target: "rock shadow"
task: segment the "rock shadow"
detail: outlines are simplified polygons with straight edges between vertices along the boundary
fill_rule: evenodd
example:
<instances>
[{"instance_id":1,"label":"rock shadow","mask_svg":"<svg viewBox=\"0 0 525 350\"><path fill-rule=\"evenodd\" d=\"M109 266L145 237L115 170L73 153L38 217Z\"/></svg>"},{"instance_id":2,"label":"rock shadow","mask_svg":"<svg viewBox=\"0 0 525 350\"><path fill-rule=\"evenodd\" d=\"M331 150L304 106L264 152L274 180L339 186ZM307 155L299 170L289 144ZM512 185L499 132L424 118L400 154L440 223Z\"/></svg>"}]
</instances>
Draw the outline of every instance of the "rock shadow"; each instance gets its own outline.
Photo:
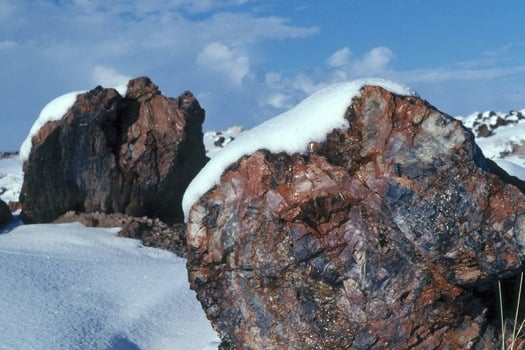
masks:
<instances>
[{"instance_id":1,"label":"rock shadow","mask_svg":"<svg viewBox=\"0 0 525 350\"><path fill-rule=\"evenodd\" d=\"M17 214L13 213L11 222L5 226L1 228L0 229L0 234L4 234L8 233L18 226L24 225L24 224L20 217L20 215L18 212Z\"/></svg>"},{"instance_id":2,"label":"rock shadow","mask_svg":"<svg viewBox=\"0 0 525 350\"><path fill-rule=\"evenodd\" d=\"M108 350L142 350L139 346L129 339L123 335L119 334L120 335L115 335L112 339L109 347Z\"/></svg>"}]
</instances>

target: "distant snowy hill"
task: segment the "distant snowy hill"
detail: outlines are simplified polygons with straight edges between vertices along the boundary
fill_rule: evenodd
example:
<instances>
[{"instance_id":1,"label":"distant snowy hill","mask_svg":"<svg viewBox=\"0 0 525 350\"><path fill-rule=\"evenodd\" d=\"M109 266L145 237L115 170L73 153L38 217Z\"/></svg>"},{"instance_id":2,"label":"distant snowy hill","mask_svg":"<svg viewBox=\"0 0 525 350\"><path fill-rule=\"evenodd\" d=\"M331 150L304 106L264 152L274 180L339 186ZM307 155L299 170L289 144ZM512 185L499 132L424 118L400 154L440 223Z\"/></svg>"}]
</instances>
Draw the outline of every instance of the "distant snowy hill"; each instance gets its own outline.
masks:
<instances>
[{"instance_id":1,"label":"distant snowy hill","mask_svg":"<svg viewBox=\"0 0 525 350\"><path fill-rule=\"evenodd\" d=\"M474 113L465 117L457 117L462 120L465 126L471 129L474 133L476 137L476 141L486 157L491 159L510 174L525 180L525 109L521 110L514 110L507 113L490 111Z\"/></svg>"},{"instance_id":2,"label":"distant snowy hill","mask_svg":"<svg viewBox=\"0 0 525 350\"><path fill-rule=\"evenodd\" d=\"M204 139L203 139L206 151L206 155L211 158L219 151L228 144L233 141L241 134L244 132L244 128L241 126L234 126L229 128L225 131L209 131L204 133Z\"/></svg>"},{"instance_id":3,"label":"distant snowy hill","mask_svg":"<svg viewBox=\"0 0 525 350\"><path fill-rule=\"evenodd\" d=\"M6 202L13 201L18 201L23 180L23 173L22 169L23 161L15 154L10 154L0 158L0 199Z\"/></svg>"}]
</instances>

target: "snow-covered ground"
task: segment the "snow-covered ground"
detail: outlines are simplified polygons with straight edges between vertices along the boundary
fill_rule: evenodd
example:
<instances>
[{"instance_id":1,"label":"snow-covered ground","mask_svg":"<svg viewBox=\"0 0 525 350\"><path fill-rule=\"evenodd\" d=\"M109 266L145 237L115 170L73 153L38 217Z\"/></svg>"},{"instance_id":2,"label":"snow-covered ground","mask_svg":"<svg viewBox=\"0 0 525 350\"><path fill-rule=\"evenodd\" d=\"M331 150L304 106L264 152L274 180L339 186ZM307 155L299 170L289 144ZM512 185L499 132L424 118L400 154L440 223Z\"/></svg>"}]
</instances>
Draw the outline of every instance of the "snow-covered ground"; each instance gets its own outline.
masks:
<instances>
[{"instance_id":1,"label":"snow-covered ground","mask_svg":"<svg viewBox=\"0 0 525 350\"><path fill-rule=\"evenodd\" d=\"M219 339L206 318L194 292L190 290L185 265L187 261L165 250L144 247L140 241L115 236L119 229L87 228L77 223L71 224L23 225L15 214L15 221L9 226L0 230L0 350L88 349L119 350L173 349L178 350L217 349ZM22 163L17 156L0 160L0 188L7 189L0 196L4 201L17 200L22 181Z\"/></svg>"},{"instance_id":2,"label":"snow-covered ground","mask_svg":"<svg viewBox=\"0 0 525 350\"><path fill-rule=\"evenodd\" d=\"M189 288L185 265L186 261L167 251L145 247L138 241L116 237L117 229L99 229L87 228L77 223L56 225L22 225L6 230L0 236L0 349L125 349L129 350L140 349L217 349L218 339L206 318L194 293Z\"/></svg>"}]
</instances>

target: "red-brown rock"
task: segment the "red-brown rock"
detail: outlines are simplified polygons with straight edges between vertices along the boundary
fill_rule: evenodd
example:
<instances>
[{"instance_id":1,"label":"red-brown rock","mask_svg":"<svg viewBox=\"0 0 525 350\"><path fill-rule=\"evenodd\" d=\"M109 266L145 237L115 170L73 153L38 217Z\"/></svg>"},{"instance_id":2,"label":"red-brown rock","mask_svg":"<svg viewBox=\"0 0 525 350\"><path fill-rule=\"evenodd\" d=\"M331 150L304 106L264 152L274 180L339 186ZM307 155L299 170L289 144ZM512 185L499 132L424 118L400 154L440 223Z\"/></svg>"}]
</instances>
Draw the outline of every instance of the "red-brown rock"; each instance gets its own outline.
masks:
<instances>
[{"instance_id":1,"label":"red-brown rock","mask_svg":"<svg viewBox=\"0 0 525 350\"><path fill-rule=\"evenodd\" d=\"M75 103L60 121L47 122L32 139L32 148L28 160L24 164L24 181L20 198L23 208L21 216L25 223L49 222L70 210L85 212L123 213L130 216L159 218L168 223L182 222L183 216L181 206L182 195L191 180L207 161L203 144L202 125L204 118L204 111L191 93L187 92L174 99L165 97L148 78L139 78L129 81L126 96L121 96L116 90L99 87L78 96Z\"/></svg>"},{"instance_id":2,"label":"red-brown rock","mask_svg":"<svg viewBox=\"0 0 525 350\"><path fill-rule=\"evenodd\" d=\"M9 201L7 204L11 212L14 212L22 209L21 206L20 202L16 201Z\"/></svg>"},{"instance_id":3,"label":"red-brown rock","mask_svg":"<svg viewBox=\"0 0 525 350\"><path fill-rule=\"evenodd\" d=\"M190 281L208 317L224 341L236 349L445 349L491 348L495 343L495 280L513 274L522 265L525 228L525 196L518 188L493 173L496 166L485 160L472 135L462 124L418 98L394 95L379 87L364 87L345 112L350 128L332 130L323 143L311 143L306 154L275 154L262 150L240 159L223 173L221 180L192 206L188 220L188 265Z\"/></svg>"}]
</instances>

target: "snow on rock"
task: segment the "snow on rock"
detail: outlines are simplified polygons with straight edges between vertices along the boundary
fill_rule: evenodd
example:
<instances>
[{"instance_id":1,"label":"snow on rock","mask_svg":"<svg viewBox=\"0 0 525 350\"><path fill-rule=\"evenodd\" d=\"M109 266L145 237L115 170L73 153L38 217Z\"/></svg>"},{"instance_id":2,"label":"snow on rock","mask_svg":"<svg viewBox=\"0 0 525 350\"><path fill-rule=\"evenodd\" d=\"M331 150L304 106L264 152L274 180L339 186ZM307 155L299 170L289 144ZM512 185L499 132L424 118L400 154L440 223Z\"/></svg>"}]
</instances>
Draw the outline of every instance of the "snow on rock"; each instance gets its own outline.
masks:
<instances>
[{"instance_id":1,"label":"snow on rock","mask_svg":"<svg viewBox=\"0 0 525 350\"><path fill-rule=\"evenodd\" d=\"M37 119L32 126L29 133L23 142L20 149L20 157L23 161L27 160L31 151L32 142L32 138L39 131L42 126L51 121L61 120L67 111L75 102L78 95L86 91L76 91L67 93L56 98L49 102L41 111Z\"/></svg>"},{"instance_id":2,"label":"snow on rock","mask_svg":"<svg viewBox=\"0 0 525 350\"><path fill-rule=\"evenodd\" d=\"M27 160L31 151L32 141L32 137L37 134L42 126L51 121L61 120L68 110L68 109L72 107L75 102L78 95L86 92L86 90L82 90L80 91L75 91L64 94L50 101L41 111L37 119L32 126L29 133L23 142L20 149L20 157L23 161ZM122 96L126 96L127 90L127 83L113 88Z\"/></svg>"},{"instance_id":3,"label":"snow on rock","mask_svg":"<svg viewBox=\"0 0 525 350\"><path fill-rule=\"evenodd\" d=\"M218 182L223 171L231 164L244 155L250 154L260 149L266 149L272 152L304 153L309 141L322 142L328 133L334 129L347 126L347 122L344 118L345 109L350 105L352 98L358 95L361 88L366 85L380 86L393 93L401 95L417 95L414 91L405 86L386 80L374 78L368 78L335 84L318 91L310 96L293 108L271 119L240 135L230 147L226 146L223 150L217 152L192 182L186 191L183 200L183 208L186 220L191 205L204 193Z\"/></svg>"},{"instance_id":4,"label":"snow on rock","mask_svg":"<svg viewBox=\"0 0 525 350\"><path fill-rule=\"evenodd\" d=\"M516 160L515 158L505 158L503 159L499 158L494 159L494 160L497 164L500 167L505 170L508 174L516 177L522 180L525 180L525 168L523 164L523 159L519 160L521 159Z\"/></svg>"},{"instance_id":5,"label":"snow on rock","mask_svg":"<svg viewBox=\"0 0 525 350\"><path fill-rule=\"evenodd\" d=\"M0 296L0 348L25 350L44 349L201 349L217 348L219 340L203 312L194 292L190 291L187 280L186 261L164 250L145 247L138 241L114 236L118 229L91 229L75 223L56 225L22 225L14 228L8 233L0 234Z\"/></svg>"}]
</instances>

